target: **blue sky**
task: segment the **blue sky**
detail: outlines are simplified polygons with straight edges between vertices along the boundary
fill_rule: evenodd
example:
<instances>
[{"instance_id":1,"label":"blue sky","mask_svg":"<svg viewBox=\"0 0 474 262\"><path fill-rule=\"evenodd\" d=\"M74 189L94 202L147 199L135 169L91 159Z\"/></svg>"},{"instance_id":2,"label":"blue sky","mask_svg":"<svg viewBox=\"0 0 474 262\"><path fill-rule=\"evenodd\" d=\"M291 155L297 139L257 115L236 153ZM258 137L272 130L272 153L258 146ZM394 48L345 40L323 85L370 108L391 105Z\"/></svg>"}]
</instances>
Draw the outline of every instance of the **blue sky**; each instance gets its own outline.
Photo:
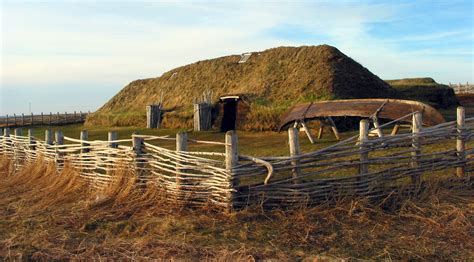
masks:
<instances>
[{"instance_id":1,"label":"blue sky","mask_svg":"<svg viewBox=\"0 0 474 262\"><path fill-rule=\"evenodd\" d=\"M363 65L383 79L429 76L442 83L474 81L473 53L474 1L275 1L214 1L210 2L198 1L69 1L1 1L1 66L0 115L18 113L28 113L30 102L33 112L95 110L132 80L159 76L172 68L204 59L265 49L278 46L291 46L329 44L334 46Z\"/></svg>"}]
</instances>

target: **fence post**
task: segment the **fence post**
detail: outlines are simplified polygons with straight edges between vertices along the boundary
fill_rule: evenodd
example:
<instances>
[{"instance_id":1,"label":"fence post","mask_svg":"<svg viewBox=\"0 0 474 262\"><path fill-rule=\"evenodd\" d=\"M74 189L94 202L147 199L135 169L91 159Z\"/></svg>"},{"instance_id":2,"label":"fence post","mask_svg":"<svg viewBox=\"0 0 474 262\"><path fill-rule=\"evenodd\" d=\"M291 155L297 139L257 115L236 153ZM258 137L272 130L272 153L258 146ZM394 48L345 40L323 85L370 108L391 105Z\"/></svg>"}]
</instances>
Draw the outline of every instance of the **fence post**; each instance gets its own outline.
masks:
<instances>
[{"instance_id":1,"label":"fence post","mask_svg":"<svg viewBox=\"0 0 474 262\"><path fill-rule=\"evenodd\" d=\"M67 121L67 115L68 117L67 112L65 112L65 124L69 123Z\"/></svg>"},{"instance_id":2,"label":"fence post","mask_svg":"<svg viewBox=\"0 0 474 262\"><path fill-rule=\"evenodd\" d=\"M359 172L359 176L365 175L368 174L368 162L367 164L369 152L367 146L368 137L369 125L369 121L365 119L364 119L360 121L359 134L359 139L360 157Z\"/></svg>"},{"instance_id":3,"label":"fence post","mask_svg":"<svg viewBox=\"0 0 474 262\"><path fill-rule=\"evenodd\" d=\"M22 126L26 125L25 124L25 118L24 113L22 113L21 122Z\"/></svg>"},{"instance_id":4,"label":"fence post","mask_svg":"<svg viewBox=\"0 0 474 262\"><path fill-rule=\"evenodd\" d=\"M34 125L34 115L32 111L31 114L31 125Z\"/></svg>"},{"instance_id":5,"label":"fence post","mask_svg":"<svg viewBox=\"0 0 474 262\"><path fill-rule=\"evenodd\" d=\"M186 132L178 132L176 135L176 151L179 155L180 152L184 152L188 150L187 142L188 136ZM183 174L185 170L181 167L182 164L186 164L183 162L178 160L176 166L176 184L178 197L180 195L183 190L182 186L185 179L183 179L182 174Z\"/></svg>"},{"instance_id":6,"label":"fence post","mask_svg":"<svg viewBox=\"0 0 474 262\"><path fill-rule=\"evenodd\" d=\"M48 129L46 129L45 132L45 141L46 145L53 145L53 135L52 130Z\"/></svg>"},{"instance_id":7,"label":"fence post","mask_svg":"<svg viewBox=\"0 0 474 262\"><path fill-rule=\"evenodd\" d=\"M36 148L36 141L34 140L33 133L33 129L29 128L31 129L28 129L28 133L29 147L30 150L35 150Z\"/></svg>"},{"instance_id":8,"label":"fence post","mask_svg":"<svg viewBox=\"0 0 474 262\"><path fill-rule=\"evenodd\" d=\"M299 132L297 128L291 127L288 130L289 142L290 152L290 156L293 157L300 155L301 151L300 152L299 136ZM292 173L293 178L298 178L301 174L301 170L299 166L300 162L298 159L294 159L290 161L292 166L293 166ZM299 182L296 180L294 180L294 184L295 183Z\"/></svg>"},{"instance_id":9,"label":"fence post","mask_svg":"<svg viewBox=\"0 0 474 262\"><path fill-rule=\"evenodd\" d=\"M55 145L57 146L64 145L64 136L62 131L59 130L55 132ZM60 166L61 168L63 163L62 158L62 153L60 152L60 148L56 148L56 162L58 169Z\"/></svg>"},{"instance_id":10,"label":"fence post","mask_svg":"<svg viewBox=\"0 0 474 262\"><path fill-rule=\"evenodd\" d=\"M58 111L57 113L57 123L59 126L60 122L60 116Z\"/></svg>"},{"instance_id":11,"label":"fence post","mask_svg":"<svg viewBox=\"0 0 474 262\"><path fill-rule=\"evenodd\" d=\"M135 156L135 167L136 175L137 175L139 179L141 176L143 165L143 161L140 159L139 159L143 153L143 143L144 141L142 137L135 136L139 134L137 133L136 133L132 135L132 143L133 149Z\"/></svg>"},{"instance_id":12,"label":"fence post","mask_svg":"<svg viewBox=\"0 0 474 262\"><path fill-rule=\"evenodd\" d=\"M89 143L83 142L88 140L88 132L87 130L83 130L80 132L81 148L81 154L87 153L91 150L88 148L83 148L85 147L89 147Z\"/></svg>"},{"instance_id":13,"label":"fence post","mask_svg":"<svg viewBox=\"0 0 474 262\"><path fill-rule=\"evenodd\" d=\"M15 128L14 131L14 135L17 136L22 136L22 128Z\"/></svg>"},{"instance_id":14,"label":"fence post","mask_svg":"<svg viewBox=\"0 0 474 262\"><path fill-rule=\"evenodd\" d=\"M459 177L463 177L465 174L465 169L466 163L464 162L465 160L465 142L464 138L465 116L465 111L464 107L460 106L457 109L457 132L458 134L456 142L456 148L458 159L461 163L461 165L456 168L456 175Z\"/></svg>"},{"instance_id":15,"label":"fence post","mask_svg":"<svg viewBox=\"0 0 474 262\"><path fill-rule=\"evenodd\" d=\"M33 152L29 152L29 154L32 158L36 158L36 151L35 153L36 147L36 142L33 136L33 129L29 128L31 129L28 129L28 139L29 149ZM34 159L29 159L32 160Z\"/></svg>"},{"instance_id":16,"label":"fence post","mask_svg":"<svg viewBox=\"0 0 474 262\"><path fill-rule=\"evenodd\" d=\"M8 128L9 124L9 116L7 113L6 118L6 125Z\"/></svg>"},{"instance_id":17,"label":"fence post","mask_svg":"<svg viewBox=\"0 0 474 262\"><path fill-rule=\"evenodd\" d=\"M41 125L44 125L44 116L42 111L41 114Z\"/></svg>"},{"instance_id":18,"label":"fence post","mask_svg":"<svg viewBox=\"0 0 474 262\"><path fill-rule=\"evenodd\" d=\"M109 144L107 145L111 148L118 148L118 144L115 142L111 142L109 141L113 141L117 140L118 136L117 132L113 131L109 131L111 132L108 132L108 138Z\"/></svg>"},{"instance_id":19,"label":"fence post","mask_svg":"<svg viewBox=\"0 0 474 262\"><path fill-rule=\"evenodd\" d=\"M411 165L413 169L417 169L419 165L419 156L421 153L420 144L420 140L418 134L421 131L422 127L422 116L421 112L416 112L413 114L412 123L412 146L413 150L411 154L412 156L412 161ZM421 182L421 176L420 174L416 174L411 177L412 181L415 185L419 185Z\"/></svg>"},{"instance_id":20,"label":"fence post","mask_svg":"<svg viewBox=\"0 0 474 262\"><path fill-rule=\"evenodd\" d=\"M17 122L16 113L14 113L14 125L17 125Z\"/></svg>"},{"instance_id":21,"label":"fence post","mask_svg":"<svg viewBox=\"0 0 474 262\"><path fill-rule=\"evenodd\" d=\"M234 201L236 194L236 188L239 184L239 180L235 176L235 172L234 168L238 163L238 139L235 131L231 130L226 132L225 139L225 161L226 169L228 173L230 181L230 185L229 186L231 191L229 192L228 199L228 211L232 210L234 206Z\"/></svg>"},{"instance_id":22,"label":"fence post","mask_svg":"<svg viewBox=\"0 0 474 262\"><path fill-rule=\"evenodd\" d=\"M3 129L3 131L2 152L0 152L4 155L8 154L9 143L10 137L10 129L7 125L7 127Z\"/></svg>"},{"instance_id":23,"label":"fence post","mask_svg":"<svg viewBox=\"0 0 474 262\"><path fill-rule=\"evenodd\" d=\"M52 112L50 112L49 123L50 126L52 123Z\"/></svg>"}]
</instances>

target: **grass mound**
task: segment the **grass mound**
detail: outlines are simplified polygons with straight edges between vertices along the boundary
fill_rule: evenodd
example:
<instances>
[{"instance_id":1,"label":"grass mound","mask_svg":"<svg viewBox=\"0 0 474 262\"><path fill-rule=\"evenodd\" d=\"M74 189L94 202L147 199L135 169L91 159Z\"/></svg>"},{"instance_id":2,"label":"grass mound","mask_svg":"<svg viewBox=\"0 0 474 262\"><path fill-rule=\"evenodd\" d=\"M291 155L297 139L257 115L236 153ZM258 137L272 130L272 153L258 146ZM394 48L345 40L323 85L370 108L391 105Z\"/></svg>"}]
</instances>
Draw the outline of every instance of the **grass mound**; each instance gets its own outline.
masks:
<instances>
[{"instance_id":1,"label":"grass mound","mask_svg":"<svg viewBox=\"0 0 474 262\"><path fill-rule=\"evenodd\" d=\"M437 108L446 109L455 107L459 105L459 102L455 94L453 89L448 86L437 83L434 79L430 78L405 78L407 79L389 80L385 81L402 94L406 97L411 100L415 100L423 102L431 105Z\"/></svg>"},{"instance_id":2,"label":"grass mound","mask_svg":"<svg viewBox=\"0 0 474 262\"><path fill-rule=\"evenodd\" d=\"M474 207L474 195L471 188L453 187L449 190L444 183L433 183L432 188L413 199L392 195L380 202L372 202L366 199L344 200L311 208L300 207L290 211L275 210L265 211L255 207L229 214L216 213L212 208L190 209L164 201L164 194L157 186L150 184L145 188L136 186L130 172L123 170L116 174L117 180L104 190L92 190L79 180L76 172L67 167L58 175L53 167L40 162L26 167L13 175L10 161L3 159L0 163L0 259L5 260L97 260L101 259L118 260L172 259L183 260L246 260L266 259L289 260L317 260L321 258L354 258L380 260L468 260L474 257L473 227Z\"/></svg>"},{"instance_id":3,"label":"grass mound","mask_svg":"<svg viewBox=\"0 0 474 262\"><path fill-rule=\"evenodd\" d=\"M334 47L326 45L317 46L287 47L280 47L254 53L246 63L239 64L240 55L234 55L201 61L171 70L160 77L133 81L123 89L94 114L87 118L87 124L116 125L126 123L130 125L143 126L146 122L136 115L145 115L145 105L159 101L162 93L164 94L164 106L167 111L178 111L178 114L170 114L167 128L174 128L172 117L182 117L183 112L192 112L192 105L194 100L202 95L205 90L212 90L214 103L221 95L232 94L245 94L251 104L256 103L260 112L253 113L244 125L246 129L261 130L260 124L253 126L256 114L274 115L281 111L281 107L288 108L297 103L311 101L345 98L361 98L400 97L398 92L367 69ZM269 123L275 126L279 123Z\"/></svg>"}]
</instances>

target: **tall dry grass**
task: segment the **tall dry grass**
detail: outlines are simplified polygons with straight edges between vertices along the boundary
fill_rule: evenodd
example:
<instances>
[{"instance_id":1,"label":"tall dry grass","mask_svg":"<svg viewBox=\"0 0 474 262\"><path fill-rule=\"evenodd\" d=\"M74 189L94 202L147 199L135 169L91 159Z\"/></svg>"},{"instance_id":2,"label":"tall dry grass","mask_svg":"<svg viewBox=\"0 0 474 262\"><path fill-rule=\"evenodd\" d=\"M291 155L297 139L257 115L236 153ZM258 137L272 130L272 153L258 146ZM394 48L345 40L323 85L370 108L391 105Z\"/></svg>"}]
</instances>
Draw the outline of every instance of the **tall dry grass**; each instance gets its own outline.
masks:
<instances>
[{"instance_id":1,"label":"tall dry grass","mask_svg":"<svg viewBox=\"0 0 474 262\"><path fill-rule=\"evenodd\" d=\"M473 239L474 199L472 188L459 187L448 190L444 183L433 183L431 188L414 198L393 195L376 202L365 199L342 200L310 208L302 206L289 211L277 210L263 210L258 206L228 214L217 212L211 208L191 209L166 200L166 196L158 185L150 184L145 187L135 184L135 177L125 170L116 173L114 182L107 187L99 190L93 190L81 180L76 172L67 166L60 173L56 173L55 167L39 162L25 167L14 174L10 161L3 159L0 163L0 256L3 260L26 259L50 260L55 259L93 259L128 260L163 259L249 261L264 259L288 260L326 258L356 258L382 260L423 260L472 259L474 247Z\"/></svg>"}]
</instances>

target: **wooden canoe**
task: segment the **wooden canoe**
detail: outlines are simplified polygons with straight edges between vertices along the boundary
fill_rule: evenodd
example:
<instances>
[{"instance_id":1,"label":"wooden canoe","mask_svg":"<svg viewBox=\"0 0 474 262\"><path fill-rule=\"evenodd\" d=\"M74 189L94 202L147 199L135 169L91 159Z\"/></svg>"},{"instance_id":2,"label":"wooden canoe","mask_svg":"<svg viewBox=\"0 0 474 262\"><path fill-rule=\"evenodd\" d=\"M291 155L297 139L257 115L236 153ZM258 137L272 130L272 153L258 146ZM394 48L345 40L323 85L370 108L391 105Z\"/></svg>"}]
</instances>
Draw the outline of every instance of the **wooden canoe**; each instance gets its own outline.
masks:
<instances>
[{"instance_id":1,"label":"wooden canoe","mask_svg":"<svg viewBox=\"0 0 474 262\"><path fill-rule=\"evenodd\" d=\"M341 117L345 116L362 117L371 117L377 112L377 118L382 119L395 120L414 112L418 111L422 113L423 125L428 126L433 126L445 122L444 118L437 110L430 106L420 102L408 100L388 99L351 99L347 100L338 100L324 101L300 104L294 106L281 117L279 131L289 124L302 119L311 119L329 117ZM402 122L411 123L412 119L410 116Z\"/></svg>"}]
</instances>

